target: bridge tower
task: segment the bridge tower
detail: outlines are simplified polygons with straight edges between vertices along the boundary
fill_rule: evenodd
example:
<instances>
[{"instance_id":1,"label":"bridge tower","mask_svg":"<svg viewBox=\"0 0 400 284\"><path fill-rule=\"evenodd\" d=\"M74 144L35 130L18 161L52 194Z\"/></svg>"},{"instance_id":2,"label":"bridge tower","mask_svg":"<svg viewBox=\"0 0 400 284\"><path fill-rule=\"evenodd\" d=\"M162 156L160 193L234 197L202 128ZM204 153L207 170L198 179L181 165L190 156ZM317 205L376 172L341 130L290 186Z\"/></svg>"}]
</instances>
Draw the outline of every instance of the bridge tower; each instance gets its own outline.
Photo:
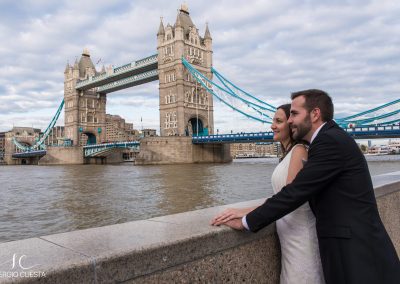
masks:
<instances>
[{"instance_id":1,"label":"bridge tower","mask_svg":"<svg viewBox=\"0 0 400 284\"><path fill-rule=\"evenodd\" d=\"M174 26L168 24L165 29L161 18L160 26L157 35L158 64L159 80L160 118L160 132L161 136L166 136L177 135L181 136L213 134L214 130L213 109L213 97L201 87L190 74L183 65L181 61L182 57L188 60L194 67L200 71L210 79L212 79L211 67L212 65L212 40L208 26L207 24L204 37L201 37L198 30L191 20L187 5L183 4L179 10Z\"/></svg>"},{"instance_id":2,"label":"bridge tower","mask_svg":"<svg viewBox=\"0 0 400 284\"><path fill-rule=\"evenodd\" d=\"M83 91L79 91L75 89L76 84L78 80L83 80L98 74L92 61L88 50L84 48L80 61L76 60L73 66L67 64L64 75L65 125L65 136L73 141L73 146L79 146L89 144L103 143L106 139L106 94L97 94L96 89L91 89Z\"/></svg>"}]
</instances>

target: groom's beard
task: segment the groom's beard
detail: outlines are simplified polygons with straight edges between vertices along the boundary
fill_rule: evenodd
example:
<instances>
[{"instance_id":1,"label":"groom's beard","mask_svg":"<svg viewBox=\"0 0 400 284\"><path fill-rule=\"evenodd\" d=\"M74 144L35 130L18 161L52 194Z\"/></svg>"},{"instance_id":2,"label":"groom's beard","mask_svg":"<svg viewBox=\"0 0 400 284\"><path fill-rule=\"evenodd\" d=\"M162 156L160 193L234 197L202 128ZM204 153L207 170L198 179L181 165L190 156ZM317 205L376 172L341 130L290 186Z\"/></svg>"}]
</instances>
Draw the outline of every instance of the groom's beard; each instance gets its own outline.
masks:
<instances>
[{"instance_id":1,"label":"groom's beard","mask_svg":"<svg viewBox=\"0 0 400 284\"><path fill-rule=\"evenodd\" d=\"M295 125L292 124L291 127L292 131L293 139L298 141L303 139L310 131L312 127L311 119L309 113L305 118L305 119L301 124Z\"/></svg>"}]
</instances>

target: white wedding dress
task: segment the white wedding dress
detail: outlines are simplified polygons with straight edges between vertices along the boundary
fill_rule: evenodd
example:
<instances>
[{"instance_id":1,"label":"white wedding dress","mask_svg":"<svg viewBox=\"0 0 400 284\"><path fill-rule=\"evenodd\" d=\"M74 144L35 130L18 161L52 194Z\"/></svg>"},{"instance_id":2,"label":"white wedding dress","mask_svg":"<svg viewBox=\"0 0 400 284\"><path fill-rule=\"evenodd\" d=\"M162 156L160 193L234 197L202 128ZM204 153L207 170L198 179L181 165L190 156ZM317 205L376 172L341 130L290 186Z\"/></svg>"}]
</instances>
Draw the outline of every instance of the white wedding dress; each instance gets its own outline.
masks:
<instances>
[{"instance_id":1,"label":"white wedding dress","mask_svg":"<svg viewBox=\"0 0 400 284\"><path fill-rule=\"evenodd\" d=\"M315 224L315 218L308 203L307 202L294 211L287 215L276 221L276 227L280 242L282 255L281 260L281 269L280 284L305 283L310 284L321 283L325 283L320 259L318 243ZM277 166L274 171L271 179L274 193L279 192L286 184L291 156L295 147L304 147L301 145L296 145Z\"/></svg>"}]
</instances>

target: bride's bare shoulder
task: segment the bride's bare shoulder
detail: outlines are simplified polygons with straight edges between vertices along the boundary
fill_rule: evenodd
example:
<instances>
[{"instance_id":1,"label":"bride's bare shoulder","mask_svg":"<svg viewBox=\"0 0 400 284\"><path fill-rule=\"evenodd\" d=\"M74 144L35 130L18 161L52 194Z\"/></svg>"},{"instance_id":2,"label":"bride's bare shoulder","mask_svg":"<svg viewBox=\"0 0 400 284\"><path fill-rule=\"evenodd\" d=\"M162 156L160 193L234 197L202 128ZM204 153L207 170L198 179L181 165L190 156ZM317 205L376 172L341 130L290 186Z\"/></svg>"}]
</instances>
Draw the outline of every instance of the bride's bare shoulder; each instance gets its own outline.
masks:
<instances>
[{"instance_id":1,"label":"bride's bare shoulder","mask_svg":"<svg viewBox=\"0 0 400 284\"><path fill-rule=\"evenodd\" d=\"M308 149L306 145L302 144L297 144L293 149L292 158L293 160L293 158L297 160L301 160L305 159L306 161L308 154Z\"/></svg>"}]
</instances>

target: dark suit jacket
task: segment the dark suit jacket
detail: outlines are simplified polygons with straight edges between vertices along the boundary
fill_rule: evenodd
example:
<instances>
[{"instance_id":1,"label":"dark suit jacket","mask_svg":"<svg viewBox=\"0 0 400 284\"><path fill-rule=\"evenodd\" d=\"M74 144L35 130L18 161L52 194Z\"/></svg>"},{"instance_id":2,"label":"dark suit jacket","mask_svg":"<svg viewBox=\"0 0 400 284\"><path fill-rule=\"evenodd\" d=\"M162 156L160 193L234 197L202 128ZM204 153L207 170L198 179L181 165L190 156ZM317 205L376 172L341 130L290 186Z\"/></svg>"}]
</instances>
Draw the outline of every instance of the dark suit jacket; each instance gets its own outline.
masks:
<instances>
[{"instance_id":1,"label":"dark suit jacket","mask_svg":"<svg viewBox=\"0 0 400 284\"><path fill-rule=\"evenodd\" d=\"M294 210L304 203L308 201L316 217L316 226L322 263L326 283L400 283L400 262L393 245L384 227L379 215L374 194L373 187L366 160L353 139L333 121L329 121L321 129L309 149L307 162L292 183L286 186L278 193L270 198L262 205L247 215L246 220L251 231L257 231Z\"/></svg>"}]
</instances>

